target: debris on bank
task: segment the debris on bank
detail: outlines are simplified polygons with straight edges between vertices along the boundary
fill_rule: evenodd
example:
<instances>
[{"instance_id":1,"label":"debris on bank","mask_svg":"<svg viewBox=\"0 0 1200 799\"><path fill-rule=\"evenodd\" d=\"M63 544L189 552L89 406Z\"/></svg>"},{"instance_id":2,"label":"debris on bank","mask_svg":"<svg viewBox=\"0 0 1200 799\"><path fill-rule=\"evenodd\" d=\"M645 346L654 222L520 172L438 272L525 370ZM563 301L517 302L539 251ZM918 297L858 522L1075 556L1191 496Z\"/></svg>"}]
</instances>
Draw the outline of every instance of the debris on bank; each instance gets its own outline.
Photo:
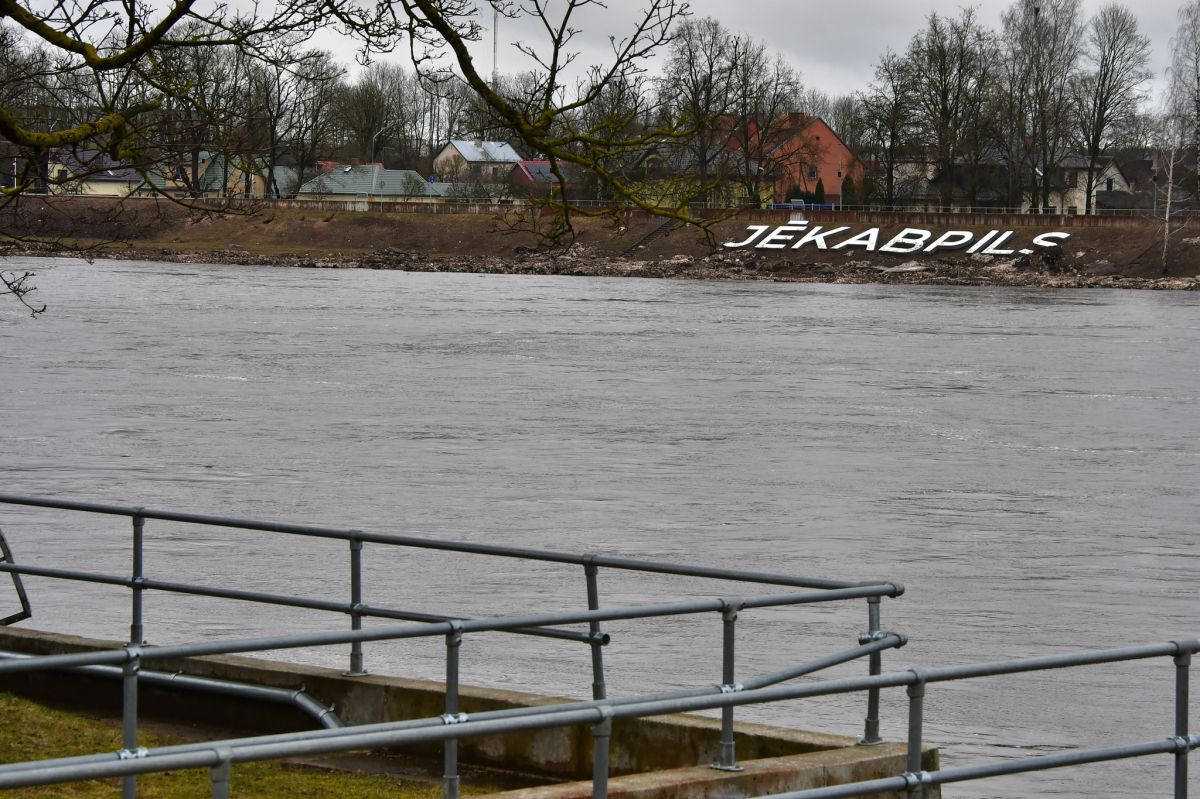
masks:
<instances>
[{"instance_id":1,"label":"debris on bank","mask_svg":"<svg viewBox=\"0 0 1200 799\"><path fill-rule=\"evenodd\" d=\"M894 259L864 257L841 263L759 256L752 251L727 251L701 257L683 254L660 260L643 260L599 254L586 245L577 244L563 251L540 251L521 248L511 257L460 255L439 257L392 247L365 254L326 253L316 257L308 254L256 255L239 246L218 250L185 252L169 249L132 249L92 251L81 255L87 258L329 269L377 269L416 272L545 275L711 280L751 280L800 283L1042 287L1059 288L1118 288L1172 290L1200 290L1200 277L1141 278L1110 274L1105 261L1069 266L1059 250L1007 258L983 254L931 257L896 263ZM0 257L80 255L43 245L7 242L0 244Z\"/></svg>"}]
</instances>

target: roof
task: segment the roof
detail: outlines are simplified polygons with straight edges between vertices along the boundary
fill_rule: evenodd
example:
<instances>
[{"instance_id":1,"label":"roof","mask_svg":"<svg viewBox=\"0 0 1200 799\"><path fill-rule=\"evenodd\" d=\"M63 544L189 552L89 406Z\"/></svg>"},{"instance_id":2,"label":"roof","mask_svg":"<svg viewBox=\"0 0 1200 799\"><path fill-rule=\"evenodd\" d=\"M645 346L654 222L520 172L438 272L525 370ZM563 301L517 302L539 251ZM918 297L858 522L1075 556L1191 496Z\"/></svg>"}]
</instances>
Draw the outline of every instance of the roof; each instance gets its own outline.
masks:
<instances>
[{"instance_id":1,"label":"roof","mask_svg":"<svg viewBox=\"0 0 1200 799\"><path fill-rule=\"evenodd\" d=\"M362 165L340 165L304 183L298 190L297 194L415 196L437 196L437 191L415 170L389 170L374 164Z\"/></svg>"},{"instance_id":2,"label":"roof","mask_svg":"<svg viewBox=\"0 0 1200 799\"><path fill-rule=\"evenodd\" d=\"M819 122L831 133L841 147L852 153L850 149L835 130L822 117L797 113L792 113L783 116L776 120L777 130L773 135L779 142L769 150L772 154L784 146L795 137L805 132L815 124Z\"/></svg>"},{"instance_id":3,"label":"roof","mask_svg":"<svg viewBox=\"0 0 1200 799\"><path fill-rule=\"evenodd\" d=\"M478 147L475 140L450 140L446 147L453 146L465 161L469 163L482 163L493 162L518 163L522 160L520 156L511 145L505 142L493 141L482 141ZM443 147L442 152L447 148Z\"/></svg>"},{"instance_id":4,"label":"roof","mask_svg":"<svg viewBox=\"0 0 1200 799\"><path fill-rule=\"evenodd\" d=\"M551 161L527 160L519 163L514 169L513 177L525 180L530 183L558 184L558 179L551 170ZM558 166L568 183L572 183L578 179L578 168L572 164L559 162Z\"/></svg>"},{"instance_id":5,"label":"roof","mask_svg":"<svg viewBox=\"0 0 1200 799\"><path fill-rule=\"evenodd\" d=\"M472 183L450 182L439 182L429 185L433 195L451 199L483 199L506 194L510 187L503 183Z\"/></svg>"},{"instance_id":6,"label":"roof","mask_svg":"<svg viewBox=\"0 0 1200 799\"><path fill-rule=\"evenodd\" d=\"M100 150L58 150L51 157L51 161L65 166L73 178L98 182L142 182L142 176L132 167L114 160Z\"/></svg>"}]
</instances>

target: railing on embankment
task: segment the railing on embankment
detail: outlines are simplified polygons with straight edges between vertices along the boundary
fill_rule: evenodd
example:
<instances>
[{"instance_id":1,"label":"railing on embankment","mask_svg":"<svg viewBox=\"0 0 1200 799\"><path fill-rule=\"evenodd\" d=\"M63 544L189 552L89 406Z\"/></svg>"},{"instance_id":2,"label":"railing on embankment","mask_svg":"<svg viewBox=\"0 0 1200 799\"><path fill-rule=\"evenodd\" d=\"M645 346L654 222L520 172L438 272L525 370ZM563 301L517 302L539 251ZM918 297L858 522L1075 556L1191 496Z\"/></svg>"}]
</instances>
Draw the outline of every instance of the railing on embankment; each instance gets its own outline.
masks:
<instances>
[{"instance_id":1,"label":"railing on embankment","mask_svg":"<svg viewBox=\"0 0 1200 799\"><path fill-rule=\"evenodd\" d=\"M808 208L785 206L740 209L698 205L688 208L688 213L699 219L725 218L748 221L787 221L799 213L810 221L895 225L949 227L957 226L1007 228L1032 227L1077 228L1156 228L1164 222L1154 214L1135 209L1092 215L1022 213L1012 209L973 208L943 211L912 208L834 207ZM412 200L359 197L289 198L236 197L225 200L187 199L187 203L220 211L230 203L236 208L276 208L308 211L432 215L475 215L502 216L517 213L528 213L531 207L521 202L504 202L491 199L462 199ZM656 216L641 208L615 207L604 201L574 201L575 205L586 211L614 210L624 219L643 219ZM1173 227L1192 222L1200 215L1200 211L1189 210L1172 216ZM54 197L54 203L79 202L93 204L104 199L91 196ZM113 202L140 204L162 202L161 197L147 196L122 198ZM544 215L556 213L554 207L541 207L538 212Z\"/></svg>"},{"instance_id":2,"label":"railing on embankment","mask_svg":"<svg viewBox=\"0 0 1200 799\"><path fill-rule=\"evenodd\" d=\"M1032 214L981 209L950 211L931 211L911 209L878 210L874 209L832 209L766 208L733 209L696 207L687 209L690 214L701 219L720 217L749 221L789 221L796 213L811 221L942 227L957 226L1010 228L1023 227L1086 228L1153 228L1162 224L1161 220L1138 213L1123 215L1086 215ZM320 211L339 211L414 214L506 215L526 210L524 206L483 201L406 202L401 201L358 199L285 199L261 201L273 207ZM652 218L653 214L641 209L622 209L619 214L626 219ZM611 207L603 202L577 203L587 210L598 210ZM553 209L543 208L542 213L553 213Z\"/></svg>"},{"instance_id":3,"label":"railing on embankment","mask_svg":"<svg viewBox=\"0 0 1200 799\"><path fill-rule=\"evenodd\" d=\"M124 777L123 795L133 799L136 774L209 767L213 799L228 799L231 764L441 741L444 747L444 799L458 797L457 741L461 738L582 725L590 725L594 740L592 797L606 798L612 721L718 708L723 711L718 769L734 769L733 710L736 706L848 693L868 693L868 716L863 745L878 743L879 692L905 686L909 698L907 771L891 778L776 795L788 799L825 799L902 791L920 799L924 786L1128 758L1173 754L1176 799L1187 799L1189 750L1200 746L1200 736L1189 733L1189 669L1200 641L1189 639L1154 645L962 666L880 673L881 652L907 642L904 635L880 630L880 599L902 595L904 587L894 582L857 583L449 541L371 532L2 495L0 503L128 517L132 525L132 572L128 577L16 564L10 555L0 569L13 574L120 586L131 590L131 642L120 649L0 660L0 674L98 665L119 666L123 669L123 748L120 752L0 766L0 789L101 778ZM137 686L141 662L350 643L351 672L363 673L362 642L444 636L446 657L445 713L438 717L166 747L152 751L137 748ZM921 769L926 686L947 681L1156 658L1173 658L1176 682L1173 735L1157 741L931 772ZM541 561L583 567L588 610L551 612L486 619L456 619L445 615L369 606L362 602L361 558L365 543ZM344 540L350 545L350 602L342 603L154 580L143 573L142 556L147 519ZM469 717L458 709L459 653L466 634L501 632L583 642L592 649L593 701L476 713ZM722 682L715 686L643 696L607 698L603 674L604 621L658 618L718 613L723 627ZM351 617L351 630L156 647L143 647L142 593L150 589L343 613ZM870 629L859 636L857 647L754 679L735 682L735 630L740 611L856 599L868 601ZM734 596L629 607L599 608L598 570L615 569L814 589L801 593ZM869 676L796 685L781 683L868 655ZM362 616L412 620L421 623L362 630ZM586 623L587 632L558 629Z\"/></svg>"}]
</instances>

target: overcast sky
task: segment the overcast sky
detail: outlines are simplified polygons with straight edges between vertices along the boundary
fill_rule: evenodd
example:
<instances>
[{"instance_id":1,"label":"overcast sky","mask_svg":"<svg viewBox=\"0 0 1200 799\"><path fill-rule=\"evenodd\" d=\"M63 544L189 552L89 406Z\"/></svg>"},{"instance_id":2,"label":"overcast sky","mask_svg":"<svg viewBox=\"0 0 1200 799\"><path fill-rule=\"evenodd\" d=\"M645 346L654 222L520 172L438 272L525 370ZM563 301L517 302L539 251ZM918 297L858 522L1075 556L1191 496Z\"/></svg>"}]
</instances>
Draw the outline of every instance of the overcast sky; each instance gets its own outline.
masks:
<instances>
[{"instance_id":1,"label":"overcast sky","mask_svg":"<svg viewBox=\"0 0 1200 799\"><path fill-rule=\"evenodd\" d=\"M839 0L833 3L810 0L691 0L695 16L714 16L735 32L745 32L765 41L802 72L804 82L835 95L863 88L872 79L873 65L886 48L902 50L931 11L956 16L964 3L953 0ZM609 0L607 9L593 9L579 18L581 61L593 62L605 54L607 35L622 35L642 5L641 0ZM1153 69L1160 78L1168 64L1169 42L1175 30L1179 0L1140 0L1127 4L1137 13L1142 32L1151 38L1153 49ZM537 31L529 23L500 19L500 71L509 73L527 64L511 46L513 39L535 42ZM1002 13L1011 3L998 0L985 0L977 4L979 18L986 24L998 29ZM478 64L489 72L492 64L491 13L479 19L487 28L484 41L476 45ZM1084 16L1091 16L1106 0L1083 0Z\"/></svg>"}]
</instances>

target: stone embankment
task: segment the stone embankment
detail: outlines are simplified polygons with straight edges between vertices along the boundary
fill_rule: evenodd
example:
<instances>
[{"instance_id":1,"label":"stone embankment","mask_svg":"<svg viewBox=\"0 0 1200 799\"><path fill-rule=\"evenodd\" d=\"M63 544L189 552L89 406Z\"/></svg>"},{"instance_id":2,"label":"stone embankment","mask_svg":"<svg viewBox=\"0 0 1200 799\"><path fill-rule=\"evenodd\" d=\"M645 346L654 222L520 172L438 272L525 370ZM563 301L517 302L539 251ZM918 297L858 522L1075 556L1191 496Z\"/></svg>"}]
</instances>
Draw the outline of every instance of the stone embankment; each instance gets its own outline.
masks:
<instances>
[{"instance_id":1,"label":"stone embankment","mask_svg":"<svg viewBox=\"0 0 1200 799\"><path fill-rule=\"evenodd\" d=\"M1200 278L1164 276L1160 278L1132 277L1109 273L1105 262L1072 267L1053 252L1008 258L986 255L928 257L896 263L896 258L874 260L869 256L839 263L820 261L820 252L810 254L815 260L758 257L753 251L720 252L709 256L677 255L661 260L640 260L598 254L593 248L578 244L564 251L540 251L522 248L510 256L455 255L436 257L392 247L365 254L326 253L319 255L299 254L261 255L237 247L187 252L170 249L103 250L83 254L90 258L332 269L362 268L420 272L547 275L713 280L762 280L811 283L1050 287L1055 288L1114 288L1200 291ZM70 254L42 245L8 243L0 246L0 256L42 256Z\"/></svg>"}]
</instances>

